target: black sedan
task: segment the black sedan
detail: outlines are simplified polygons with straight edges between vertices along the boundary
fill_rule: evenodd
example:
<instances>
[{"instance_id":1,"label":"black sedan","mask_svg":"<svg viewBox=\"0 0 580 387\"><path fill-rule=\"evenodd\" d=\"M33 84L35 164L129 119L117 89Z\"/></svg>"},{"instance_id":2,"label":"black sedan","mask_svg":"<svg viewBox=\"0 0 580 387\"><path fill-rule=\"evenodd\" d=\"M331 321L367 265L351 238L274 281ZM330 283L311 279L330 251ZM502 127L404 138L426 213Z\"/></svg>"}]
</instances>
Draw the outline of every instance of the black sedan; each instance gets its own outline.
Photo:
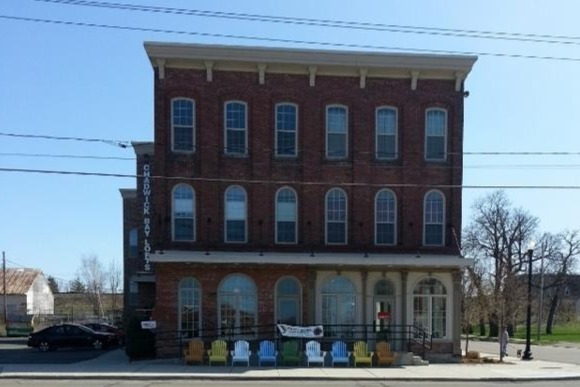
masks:
<instances>
[{"instance_id":1,"label":"black sedan","mask_svg":"<svg viewBox=\"0 0 580 387\"><path fill-rule=\"evenodd\" d=\"M119 328L115 326L105 323L84 323L83 325L97 332L107 332L116 335L119 345L124 345L124 332Z\"/></svg>"},{"instance_id":2,"label":"black sedan","mask_svg":"<svg viewBox=\"0 0 580 387\"><path fill-rule=\"evenodd\" d=\"M60 324L49 327L37 332L31 333L28 338L28 346L37 348L43 352L57 348L68 347L92 347L97 350L100 350L117 344L117 338L114 334L101 332L96 332L82 325L74 324Z\"/></svg>"}]
</instances>

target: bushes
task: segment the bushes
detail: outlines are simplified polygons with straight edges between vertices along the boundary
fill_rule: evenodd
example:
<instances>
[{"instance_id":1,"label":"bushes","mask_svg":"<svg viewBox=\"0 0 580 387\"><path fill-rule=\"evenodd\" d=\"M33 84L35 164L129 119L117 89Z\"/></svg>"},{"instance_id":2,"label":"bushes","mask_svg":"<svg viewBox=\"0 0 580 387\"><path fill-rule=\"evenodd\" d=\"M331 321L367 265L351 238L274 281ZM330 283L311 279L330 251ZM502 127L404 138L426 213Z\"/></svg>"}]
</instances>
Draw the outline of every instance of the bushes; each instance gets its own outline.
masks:
<instances>
[{"instance_id":1,"label":"bushes","mask_svg":"<svg viewBox=\"0 0 580 387\"><path fill-rule=\"evenodd\" d=\"M149 319L141 314L135 314L129 318L126 328L126 348L125 350L130 359L139 359L155 357L155 335L151 330L141 329L141 321L145 321Z\"/></svg>"}]
</instances>

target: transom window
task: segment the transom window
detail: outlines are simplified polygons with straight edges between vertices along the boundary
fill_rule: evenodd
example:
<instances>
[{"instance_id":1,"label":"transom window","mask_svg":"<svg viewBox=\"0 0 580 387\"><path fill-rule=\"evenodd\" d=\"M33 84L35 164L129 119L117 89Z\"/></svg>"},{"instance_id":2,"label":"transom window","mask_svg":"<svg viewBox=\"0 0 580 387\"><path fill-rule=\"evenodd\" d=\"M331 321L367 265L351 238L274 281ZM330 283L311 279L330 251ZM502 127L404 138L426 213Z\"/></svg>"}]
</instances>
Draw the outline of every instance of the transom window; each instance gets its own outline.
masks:
<instances>
[{"instance_id":1,"label":"transom window","mask_svg":"<svg viewBox=\"0 0 580 387\"><path fill-rule=\"evenodd\" d=\"M326 129L327 139L326 158L346 158L348 153L347 139L348 135L348 112L346 106L336 105L327 106L326 113Z\"/></svg>"},{"instance_id":2,"label":"transom window","mask_svg":"<svg viewBox=\"0 0 580 387\"><path fill-rule=\"evenodd\" d=\"M195 105L193 100L180 98L172 100L172 149L175 151L194 151L195 141L195 122L194 115Z\"/></svg>"},{"instance_id":3,"label":"transom window","mask_svg":"<svg viewBox=\"0 0 580 387\"><path fill-rule=\"evenodd\" d=\"M425 159L432 161L441 161L446 160L446 152L447 120L447 111L439 108L431 108L426 111L425 138Z\"/></svg>"},{"instance_id":4,"label":"transom window","mask_svg":"<svg viewBox=\"0 0 580 387\"><path fill-rule=\"evenodd\" d=\"M394 193L386 188L377 193L375 200L375 243L381 245L394 245L396 242L396 199Z\"/></svg>"},{"instance_id":5,"label":"transom window","mask_svg":"<svg viewBox=\"0 0 580 387\"><path fill-rule=\"evenodd\" d=\"M447 335L447 292L445 286L438 280L434 278L426 278L419 282L416 286L413 292L413 324L418 327L426 330L432 334L433 338L445 338Z\"/></svg>"},{"instance_id":6,"label":"transom window","mask_svg":"<svg viewBox=\"0 0 580 387\"><path fill-rule=\"evenodd\" d=\"M287 103L281 103L276 106L276 156L284 156L295 157L297 154L297 120L298 110L296 105Z\"/></svg>"},{"instance_id":7,"label":"transom window","mask_svg":"<svg viewBox=\"0 0 580 387\"><path fill-rule=\"evenodd\" d=\"M195 194L192 188L185 184L179 184L174 188L173 195L173 240L178 241L191 241L195 240Z\"/></svg>"},{"instance_id":8,"label":"transom window","mask_svg":"<svg viewBox=\"0 0 580 387\"><path fill-rule=\"evenodd\" d=\"M356 320L356 291L354 286L348 278L341 276L336 276L325 282L321 289L322 313L322 322L325 326L325 333L331 336L351 336Z\"/></svg>"},{"instance_id":9,"label":"transom window","mask_svg":"<svg viewBox=\"0 0 580 387\"><path fill-rule=\"evenodd\" d=\"M257 292L255 284L249 277L239 274L234 274L226 278L219 287L218 294L218 308L219 318L218 325L223 335L237 335L252 336L256 333L253 330L257 324Z\"/></svg>"},{"instance_id":10,"label":"transom window","mask_svg":"<svg viewBox=\"0 0 580 387\"><path fill-rule=\"evenodd\" d=\"M290 277L286 277L278 281L276 288L277 305L276 314L277 312L276 320L278 323L292 325L297 325L301 324L301 287L299 282L294 278Z\"/></svg>"},{"instance_id":11,"label":"transom window","mask_svg":"<svg viewBox=\"0 0 580 387\"><path fill-rule=\"evenodd\" d=\"M325 210L326 218L326 244L347 244L347 212L346 193L342 190L337 188L333 188L326 194L326 206Z\"/></svg>"},{"instance_id":12,"label":"transom window","mask_svg":"<svg viewBox=\"0 0 580 387\"><path fill-rule=\"evenodd\" d=\"M247 240L246 226L247 228L247 199L245 190L238 186L232 186L227 189L225 193L225 241L231 243L245 243Z\"/></svg>"},{"instance_id":13,"label":"transom window","mask_svg":"<svg viewBox=\"0 0 580 387\"><path fill-rule=\"evenodd\" d=\"M200 307L201 294L199 282L193 278L184 278L179 285L179 297L178 324L182 337L196 337L200 335L201 324Z\"/></svg>"},{"instance_id":14,"label":"transom window","mask_svg":"<svg viewBox=\"0 0 580 387\"><path fill-rule=\"evenodd\" d=\"M246 103L238 101L230 101L225 103L225 153L228 155L239 155L243 156L247 155L247 107Z\"/></svg>"},{"instance_id":15,"label":"transom window","mask_svg":"<svg viewBox=\"0 0 580 387\"><path fill-rule=\"evenodd\" d=\"M424 206L424 245L440 246L444 245L444 239L445 207L443 194L438 191L430 191L425 195Z\"/></svg>"},{"instance_id":16,"label":"transom window","mask_svg":"<svg viewBox=\"0 0 580 387\"><path fill-rule=\"evenodd\" d=\"M381 107L376 110L376 159L395 159L398 157L397 150L397 109L390 107Z\"/></svg>"},{"instance_id":17,"label":"transom window","mask_svg":"<svg viewBox=\"0 0 580 387\"><path fill-rule=\"evenodd\" d=\"M295 191L287 186L279 190L276 195L276 243L287 243L292 244L297 242L297 200Z\"/></svg>"}]
</instances>

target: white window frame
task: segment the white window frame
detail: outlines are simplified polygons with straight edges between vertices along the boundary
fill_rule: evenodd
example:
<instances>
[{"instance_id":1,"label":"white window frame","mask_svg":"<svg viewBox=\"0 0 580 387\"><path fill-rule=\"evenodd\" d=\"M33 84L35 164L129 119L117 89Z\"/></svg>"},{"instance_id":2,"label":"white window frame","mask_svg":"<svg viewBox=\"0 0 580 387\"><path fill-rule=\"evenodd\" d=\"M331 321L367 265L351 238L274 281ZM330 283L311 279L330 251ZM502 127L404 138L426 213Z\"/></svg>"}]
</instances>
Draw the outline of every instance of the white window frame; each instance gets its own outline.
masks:
<instances>
[{"instance_id":1,"label":"white window frame","mask_svg":"<svg viewBox=\"0 0 580 387\"><path fill-rule=\"evenodd\" d=\"M282 158L293 158L297 157L298 151L298 124L299 114L298 105L294 103L286 102L281 102L276 104L275 109L275 156ZM279 132L289 132L291 131L280 129L278 127L278 108L285 106L292 106L295 110L295 125L293 133L294 133L294 154L280 154L279 149L279 137L278 139Z\"/></svg>"},{"instance_id":2,"label":"white window frame","mask_svg":"<svg viewBox=\"0 0 580 387\"><path fill-rule=\"evenodd\" d=\"M196 104L194 99L182 97L171 98L171 114L170 118L171 124L171 148L173 152L184 153L194 153L196 149ZM186 101L192 103L192 126L190 127L192 132L192 149L175 149L175 131L176 127L188 128L188 126L182 125L175 125L174 120L175 107L174 104L179 101Z\"/></svg>"},{"instance_id":3,"label":"white window frame","mask_svg":"<svg viewBox=\"0 0 580 387\"><path fill-rule=\"evenodd\" d=\"M397 244L397 198L395 194L392 190L386 188L380 190L376 193L374 201L375 207L374 213L375 227L375 244L378 245L392 246ZM393 243L379 243L378 238L378 227L379 223L378 218L378 201L379 195L384 192L389 193L392 195L394 203L394 213L393 218L394 218L392 222L380 222L383 224L393 224Z\"/></svg>"},{"instance_id":4,"label":"white window frame","mask_svg":"<svg viewBox=\"0 0 580 387\"><path fill-rule=\"evenodd\" d=\"M258 291L257 285L253 279L247 275L236 272L228 275L222 280L218 287L217 296L218 322L217 326L219 331L224 333L234 335L243 339L244 337L249 338L253 338L258 332L248 333L241 332L239 307L243 300L244 297L251 297L255 307L252 311L254 314L254 327L258 325L259 318ZM230 308L235 310L235 325L230 327L223 325L224 320L224 316L222 316L222 305L224 302L224 298L231 298L235 301L234 308ZM226 291L224 288L225 284L231 279L237 277L245 280L251 289L249 293L240 289L233 289L233 291Z\"/></svg>"},{"instance_id":5,"label":"white window frame","mask_svg":"<svg viewBox=\"0 0 580 387\"><path fill-rule=\"evenodd\" d=\"M275 196L275 244L297 244L298 240L298 196L295 190L288 186L284 186L277 190ZM278 240L278 197L281 192L286 189L290 190L293 194L295 199L294 212L294 218L295 240L292 242L282 242Z\"/></svg>"},{"instance_id":6,"label":"white window frame","mask_svg":"<svg viewBox=\"0 0 580 387\"><path fill-rule=\"evenodd\" d=\"M325 123L326 131L325 129L326 137L326 150L325 154L327 159L334 160L343 160L348 158L349 152L348 140L349 136L349 113L348 106L340 104L331 104L326 106L325 115L326 120ZM345 113L345 122L346 130L344 134L345 150L345 156L329 156L329 134L330 136L329 127L329 110L332 108L339 108L344 109ZM334 134L339 134L338 132Z\"/></svg>"},{"instance_id":7,"label":"white window frame","mask_svg":"<svg viewBox=\"0 0 580 387\"><path fill-rule=\"evenodd\" d=\"M348 244L348 196L344 190L337 187L335 187L328 190L325 196L325 244L330 245L344 245ZM339 222L344 224L344 242L338 242L340 243L332 242L332 243L328 241L328 227L329 223L328 210L328 200L331 193L336 190L342 193L344 197L345 207L344 212L345 210L345 217L344 222ZM332 222L335 223L340 223L338 222Z\"/></svg>"},{"instance_id":8,"label":"white window frame","mask_svg":"<svg viewBox=\"0 0 580 387\"><path fill-rule=\"evenodd\" d=\"M434 107L426 109L425 114L425 129L424 133L425 135L424 152L424 156L426 161L439 162L443 162L447 160L447 153L448 131L448 113L447 109ZM428 117L430 112L443 112L445 119L444 125L443 144L443 156L437 158L429 157L428 150L428 142L430 137L436 137L438 138L442 136L430 136L428 133L429 130L428 123L429 122Z\"/></svg>"},{"instance_id":9,"label":"white window frame","mask_svg":"<svg viewBox=\"0 0 580 387\"><path fill-rule=\"evenodd\" d=\"M194 333L196 329L198 334L191 337L199 337L203 335L201 331L203 318L202 317L202 291L200 283L196 278L192 277L185 277L179 282L178 287L178 323L177 328L179 332L183 332L182 329L182 312L183 304L182 291L182 287L186 281L191 280L193 281L193 306L198 308L198 315L199 319L197 322L197 326L195 326L195 321L193 321L194 329Z\"/></svg>"},{"instance_id":10,"label":"white window frame","mask_svg":"<svg viewBox=\"0 0 580 387\"><path fill-rule=\"evenodd\" d=\"M236 185L232 185L227 188L224 192L224 198L223 196L224 204L224 242L227 243L238 244L243 243L247 243L248 239L248 195L246 190L242 186ZM236 188L241 190L244 194L244 208L245 212L244 217L244 241L230 241L227 239L228 229L227 223L228 219L228 206L227 195L229 191Z\"/></svg>"},{"instance_id":11,"label":"white window frame","mask_svg":"<svg viewBox=\"0 0 580 387\"><path fill-rule=\"evenodd\" d=\"M179 183L173 187L171 195L171 199L172 203L171 207L172 219L172 241L183 242L196 242L196 194L195 190L192 186L183 183ZM176 190L181 187L185 187L191 192L192 196L192 217L175 217L175 194ZM192 239L176 239L176 230L175 223L176 219L192 219L193 224L192 231Z\"/></svg>"},{"instance_id":12,"label":"white window frame","mask_svg":"<svg viewBox=\"0 0 580 387\"><path fill-rule=\"evenodd\" d=\"M444 246L446 238L445 228L446 216L446 197L441 191L437 190L430 190L424 195L423 204L423 246ZM437 194L440 196L442 203L442 218L441 222L433 222L431 221L427 222L427 200L430 194ZM442 236L441 243L435 244L427 244L426 239L427 225L440 225L442 230Z\"/></svg>"},{"instance_id":13,"label":"white window frame","mask_svg":"<svg viewBox=\"0 0 580 387\"><path fill-rule=\"evenodd\" d=\"M229 100L224 103L224 113L223 117L224 127L224 154L228 156L248 156L248 105L246 102L239 100ZM227 120L228 106L232 104L240 104L244 106L244 128L229 128ZM228 131L244 131L244 151L240 153L241 152L228 152Z\"/></svg>"},{"instance_id":14,"label":"white window frame","mask_svg":"<svg viewBox=\"0 0 580 387\"><path fill-rule=\"evenodd\" d=\"M438 337L433 337L434 340L445 340L449 338L451 333L450 327L451 319L451 307L450 303L452 299L448 288L445 284L445 282L438 278L434 277L422 277L414 285L411 292L412 299L411 310L412 321L416 321L415 314L415 310L414 306L416 298L421 298L425 300L427 305L428 325L421 328L426 328L431 335L433 334L433 300L436 298L445 300L445 312L444 316L445 320L443 326L445 330L445 334ZM415 291L422 281L427 280L428 279L432 279L440 283L445 291L443 294L424 294L422 293L416 294Z\"/></svg>"},{"instance_id":15,"label":"white window frame","mask_svg":"<svg viewBox=\"0 0 580 387\"><path fill-rule=\"evenodd\" d=\"M398 159L399 155L398 146L398 109L393 106L384 105L386 106L380 106L375 109L375 156L377 160L393 160ZM379 112L384 110L394 111L395 117L395 129L393 137L394 137L394 148L395 152L392 157L383 157L379 156L379 136L388 136L384 134L379 134Z\"/></svg>"}]
</instances>

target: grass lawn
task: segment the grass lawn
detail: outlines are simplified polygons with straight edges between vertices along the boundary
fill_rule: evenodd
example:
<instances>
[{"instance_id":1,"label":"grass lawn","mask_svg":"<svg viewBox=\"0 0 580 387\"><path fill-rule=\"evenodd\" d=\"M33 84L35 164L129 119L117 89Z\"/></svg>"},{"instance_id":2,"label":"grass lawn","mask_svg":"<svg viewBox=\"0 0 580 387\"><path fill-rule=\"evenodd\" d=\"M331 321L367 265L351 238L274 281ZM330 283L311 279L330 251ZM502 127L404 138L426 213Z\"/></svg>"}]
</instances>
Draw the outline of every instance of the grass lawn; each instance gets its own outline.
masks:
<instances>
[{"instance_id":1,"label":"grass lawn","mask_svg":"<svg viewBox=\"0 0 580 387\"><path fill-rule=\"evenodd\" d=\"M558 325L553 327L553 332L550 336L544 333L546 331L541 331L540 341L539 344L549 344L557 342L580 342L580 323L574 323L576 324ZM518 332L514 334L514 338L521 339L525 339L526 335L525 325L518 326ZM537 343L537 324L532 326L531 338L534 343Z\"/></svg>"}]
</instances>

